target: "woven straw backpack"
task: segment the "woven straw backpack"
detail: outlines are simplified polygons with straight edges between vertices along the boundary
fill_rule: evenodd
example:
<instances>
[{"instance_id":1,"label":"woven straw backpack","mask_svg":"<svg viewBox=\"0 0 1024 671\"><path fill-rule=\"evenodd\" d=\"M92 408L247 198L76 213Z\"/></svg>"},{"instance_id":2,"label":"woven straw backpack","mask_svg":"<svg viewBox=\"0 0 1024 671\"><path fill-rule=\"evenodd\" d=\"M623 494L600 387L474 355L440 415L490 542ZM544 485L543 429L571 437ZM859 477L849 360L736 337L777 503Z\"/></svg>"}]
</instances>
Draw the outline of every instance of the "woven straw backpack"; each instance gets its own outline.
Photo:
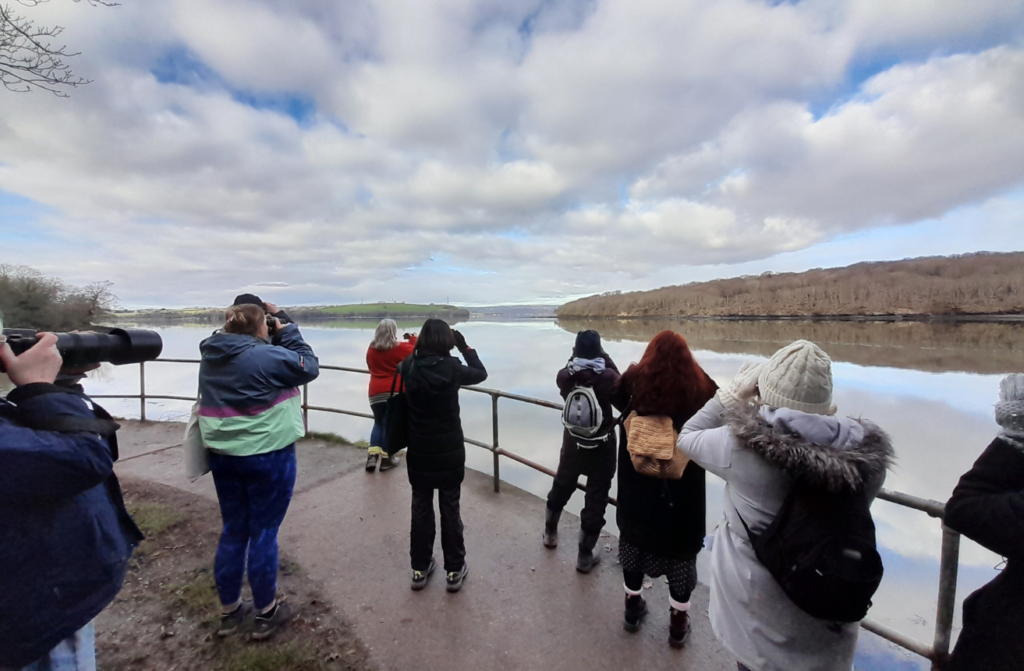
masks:
<instances>
[{"instance_id":1,"label":"woven straw backpack","mask_svg":"<svg viewBox=\"0 0 1024 671\"><path fill-rule=\"evenodd\" d=\"M624 421L624 426L627 436L627 448L634 468L639 474L662 479L677 480L681 478L689 459L676 447L678 436L670 417L660 415L640 416L633 410Z\"/></svg>"}]
</instances>

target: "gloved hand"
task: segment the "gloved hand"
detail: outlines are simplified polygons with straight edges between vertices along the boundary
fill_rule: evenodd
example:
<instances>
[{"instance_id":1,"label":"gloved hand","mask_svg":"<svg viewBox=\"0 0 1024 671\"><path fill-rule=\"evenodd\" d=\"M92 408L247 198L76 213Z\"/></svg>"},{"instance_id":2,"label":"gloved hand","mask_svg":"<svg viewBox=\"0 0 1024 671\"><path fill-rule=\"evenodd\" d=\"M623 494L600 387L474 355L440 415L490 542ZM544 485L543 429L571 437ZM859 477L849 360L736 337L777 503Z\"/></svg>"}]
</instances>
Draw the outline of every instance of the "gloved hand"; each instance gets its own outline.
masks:
<instances>
[{"instance_id":1,"label":"gloved hand","mask_svg":"<svg viewBox=\"0 0 1024 671\"><path fill-rule=\"evenodd\" d=\"M758 393L757 385L759 376L764 364L760 362L746 361L740 368L727 389L719 389L717 394L721 403L728 408L738 407L752 401Z\"/></svg>"},{"instance_id":2,"label":"gloved hand","mask_svg":"<svg viewBox=\"0 0 1024 671\"><path fill-rule=\"evenodd\" d=\"M453 330L453 334L457 349L461 352L468 348L465 338L459 330Z\"/></svg>"}]
</instances>

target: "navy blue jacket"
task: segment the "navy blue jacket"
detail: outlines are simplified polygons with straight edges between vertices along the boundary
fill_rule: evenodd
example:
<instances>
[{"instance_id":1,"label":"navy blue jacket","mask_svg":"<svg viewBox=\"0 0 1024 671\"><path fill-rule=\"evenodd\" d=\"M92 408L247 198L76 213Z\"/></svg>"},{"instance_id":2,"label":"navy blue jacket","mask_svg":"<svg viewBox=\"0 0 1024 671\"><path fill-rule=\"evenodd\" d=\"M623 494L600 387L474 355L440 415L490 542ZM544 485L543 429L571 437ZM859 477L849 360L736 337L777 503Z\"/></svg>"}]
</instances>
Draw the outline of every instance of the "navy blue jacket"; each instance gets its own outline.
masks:
<instances>
[{"instance_id":1,"label":"navy blue jacket","mask_svg":"<svg viewBox=\"0 0 1024 671\"><path fill-rule=\"evenodd\" d=\"M129 558L143 536L126 511L113 470L116 453L116 441L88 431L57 432L27 428L45 426L48 420L96 419L85 398L65 388L46 384L34 384L16 388L0 406L0 667L20 668L37 660L63 640L90 622L111 602L121 588Z\"/></svg>"}]
</instances>

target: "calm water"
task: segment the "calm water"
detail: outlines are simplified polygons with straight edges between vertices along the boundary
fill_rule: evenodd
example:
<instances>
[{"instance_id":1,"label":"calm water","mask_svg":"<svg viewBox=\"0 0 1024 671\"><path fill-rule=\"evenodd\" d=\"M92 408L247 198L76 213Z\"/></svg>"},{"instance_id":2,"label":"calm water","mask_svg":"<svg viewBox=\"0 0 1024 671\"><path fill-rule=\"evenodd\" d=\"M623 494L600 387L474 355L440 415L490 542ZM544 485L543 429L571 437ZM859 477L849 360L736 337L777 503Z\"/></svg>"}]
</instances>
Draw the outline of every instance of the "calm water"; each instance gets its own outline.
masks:
<instances>
[{"instance_id":1,"label":"calm water","mask_svg":"<svg viewBox=\"0 0 1024 671\"><path fill-rule=\"evenodd\" d=\"M1001 376L1008 372L1024 372L1024 325L845 324L841 323L709 323L610 321L603 322L535 320L512 322L470 322L459 325L470 345L477 349L490 375L484 386L556 401L555 373L566 362L577 329L596 328L604 335L606 349L622 369L640 356L648 339L666 327L685 335L699 362L720 385L726 385L744 360L766 358L779 347L801 336L816 341L834 358L835 400L842 414L871 419L892 435L899 460L885 487L945 502L959 478L997 433L992 410ZM941 533L939 523L920 513L878 500L873 507L886 574L870 616L925 643L932 641ZM500 445L553 468L557 465L561 425L556 411L502 399L500 403ZM362 368L374 324L346 324L302 328L322 363ZM325 370L309 391L311 404L367 411L366 376ZM857 669L925 669L924 661L865 632L861 638ZM158 362L147 366L148 394L195 395L196 366ZM958 599L992 578L1001 559L967 540L962 543ZM198 358L198 342L210 333L209 327L162 327L165 358ZM138 393L138 367L130 366L97 370L87 388L95 394ZM464 426L468 437L490 442L490 397L466 392L462 396ZM312 412L310 429L336 432L351 439L367 438L371 427L369 420ZM551 479L506 459L501 462L503 479L538 495L545 496ZM152 401L146 410L150 419L184 420L189 403ZM723 484L709 475L708 526L710 531L721 517ZM469 446L468 466L490 473L491 454ZM139 402L110 400L105 405L115 414L137 418ZM582 493L569 504L576 513L582 504Z\"/></svg>"}]
</instances>

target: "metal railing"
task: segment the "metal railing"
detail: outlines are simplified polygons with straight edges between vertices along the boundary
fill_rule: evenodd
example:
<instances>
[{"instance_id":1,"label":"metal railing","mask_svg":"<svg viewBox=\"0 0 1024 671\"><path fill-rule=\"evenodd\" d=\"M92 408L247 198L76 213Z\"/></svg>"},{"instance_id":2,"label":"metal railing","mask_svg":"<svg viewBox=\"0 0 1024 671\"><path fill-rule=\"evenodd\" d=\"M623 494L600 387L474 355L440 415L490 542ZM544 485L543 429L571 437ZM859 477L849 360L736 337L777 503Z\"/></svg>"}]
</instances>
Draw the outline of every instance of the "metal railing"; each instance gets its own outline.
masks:
<instances>
[{"instance_id":1,"label":"metal railing","mask_svg":"<svg viewBox=\"0 0 1024 671\"><path fill-rule=\"evenodd\" d=\"M959 558L960 535L943 524L935 627L933 643L929 646L871 619L866 619L859 623L861 627L903 648L932 661L932 671L942 671L949 656L955 603ZM489 388L470 386L462 390L491 396L492 440L491 444L466 437L464 442L490 451L493 456L493 486L496 493L500 492L500 457L505 457L554 478L555 471L500 446L498 402L501 398L561 411L563 404ZM945 513L945 507L942 503L883 488L876 498L922 512L941 521ZM140 363L140 393L136 395L96 395L91 398L140 399L140 419L146 422L146 402L152 400L174 400L194 402L196 398L173 395L146 395L145 363ZM305 423L308 428L309 410L345 415L373 420L373 414L337 408L309 405L309 384L302 389L302 407ZM319 369L369 375L368 369L339 366L320 365ZM200 364L200 360L161 358L155 362L170 363ZM608 501L614 506L618 502L610 496ZM585 490L584 486L577 482L577 489Z\"/></svg>"}]
</instances>

